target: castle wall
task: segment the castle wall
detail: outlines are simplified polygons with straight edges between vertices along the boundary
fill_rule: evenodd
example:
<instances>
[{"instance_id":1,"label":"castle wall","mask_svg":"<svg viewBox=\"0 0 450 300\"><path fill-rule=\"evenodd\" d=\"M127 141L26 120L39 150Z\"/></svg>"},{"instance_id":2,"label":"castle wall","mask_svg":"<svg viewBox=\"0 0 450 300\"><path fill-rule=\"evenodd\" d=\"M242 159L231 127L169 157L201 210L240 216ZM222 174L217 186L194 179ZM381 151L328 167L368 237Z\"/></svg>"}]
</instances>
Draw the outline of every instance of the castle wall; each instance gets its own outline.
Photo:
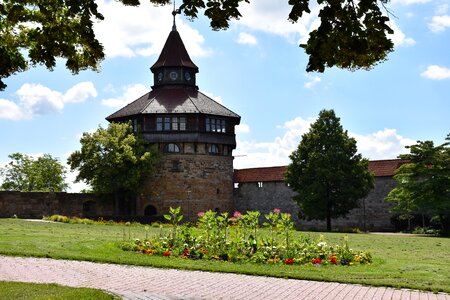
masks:
<instances>
[{"instance_id":1,"label":"castle wall","mask_svg":"<svg viewBox=\"0 0 450 300\"><path fill-rule=\"evenodd\" d=\"M253 211L257 210L261 212L260 222L265 222L264 214L267 214L275 208L279 208L283 212L290 213L295 224L299 223L298 214L298 205L291 199L295 194L295 192L283 182L254 182L250 183L239 183L239 187L234 189L235 210L245 213L247 211Z\"/></svg>"},{"instance_id":2,"label":"castle wall","mask_svg":"<svg viewBox=\"0 0 450 300\"><path fill-rule=\"evenodd\" d=\"M233 199L233 156L204 155L198 154L171 154L163 156L155 176L149 180L137 201L136 212L137 215L144 215L146 208L150 205L156 208L156 214L160 215L168 212L169 207L181 207L185 219L195 220L197 213L201 211L212 210L220 212L232 212L234 208Z\"/></svg>"},{"instance_id":3,"label":"castle wall","mask_svg":"<svg viewBox=\"0 0 450 300\"><path fill-rule=\"evenodd\" d=\"M96 216L109 216L113 214L113 203L106 200L97 199L95 195L91 194L68 193L62 192L49 193L47 192L28 192L6 191L0 191L0 217L11 217L15 215L21 218L39 218L56 214L81 217Z\"/></svg>"},{"instance_id":4,"label":"castle wall","mask_svg":"<svg viewBox=\"0 0 450 300\"><path fill-rule=\"evenodd\" d=\"M326 230L326 220L307 220L298 218L298 205L291 199L296 193L283 182L266 182L258 183L240 183L238 188L234 190L236 209L242 212L249 210L259 210L262 216L275 208L280 208L282 212L290 212L297 227L302 230ZM375 177L374 187L368 195L360 201L360 207L354 209L344 218L332 219L332 228L348 229L349 228L358 228L362 230L377 231L391 231L395 229L391 221L390 204L384 200L387 195L396 185L395 179L388 177Z\"/></svg>"}]
</instances>

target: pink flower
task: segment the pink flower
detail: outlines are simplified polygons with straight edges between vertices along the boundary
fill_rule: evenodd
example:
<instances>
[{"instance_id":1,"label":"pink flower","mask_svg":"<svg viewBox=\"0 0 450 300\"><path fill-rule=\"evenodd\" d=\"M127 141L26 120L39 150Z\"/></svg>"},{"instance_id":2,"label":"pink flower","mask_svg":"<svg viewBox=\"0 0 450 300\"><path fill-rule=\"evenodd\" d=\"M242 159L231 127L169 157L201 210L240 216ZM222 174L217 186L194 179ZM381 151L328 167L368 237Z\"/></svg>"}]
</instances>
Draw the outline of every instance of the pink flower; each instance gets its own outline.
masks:
<instances>
[{"instance_id":1,"label":"pink flower","mask_svg":"<svg viewBox=\"0 0 450 300\"><path fill-rule=\"evenodd\" d=\"M280 213L281 211L281 209L279 208L274 208L273 211L275 213Z\"/></svg>"},{"instance_id":2,"label":"pink flower","mask_svg":"<svg viewBox=\"0 0 450 300\"><path fill-rule=\"evenodd\" d=\"M203 217L205 214L205 212L198 212L197 215L199 217Z\"/></svg>"},{"instance_id":3,"label":"pink flower","mask_svg":"<svg viewBox=\"0 0 450 300\"><path fill-rule=\"evenodd\" d=\"M238 219L239 219L243 216L242 215L239 211L235 211L233 214L233 218Z\"/></svg>"}]
</instances>

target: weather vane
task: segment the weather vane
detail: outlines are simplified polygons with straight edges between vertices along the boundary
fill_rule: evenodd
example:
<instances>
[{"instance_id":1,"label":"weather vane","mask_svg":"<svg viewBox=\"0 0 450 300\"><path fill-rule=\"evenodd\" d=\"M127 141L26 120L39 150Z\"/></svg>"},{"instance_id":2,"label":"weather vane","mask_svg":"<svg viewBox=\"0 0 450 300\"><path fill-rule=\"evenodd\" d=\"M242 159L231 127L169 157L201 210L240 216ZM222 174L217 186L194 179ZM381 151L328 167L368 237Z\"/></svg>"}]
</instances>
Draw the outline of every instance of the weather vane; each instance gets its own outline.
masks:
<instances>
[{"instance_id":1,"label":"weather vane","mask_svg":"<svg viewBox=\"0 0 450 300\"><path fill-rule=\"evenodd\" d=\"M177 1L173 0L173 13L172 11L173 19L173 24L172 31L176 31L176 26L175 19L176 15L180 13L180 9L176 9L176 2Z\"/></svg>"}]
</instances>

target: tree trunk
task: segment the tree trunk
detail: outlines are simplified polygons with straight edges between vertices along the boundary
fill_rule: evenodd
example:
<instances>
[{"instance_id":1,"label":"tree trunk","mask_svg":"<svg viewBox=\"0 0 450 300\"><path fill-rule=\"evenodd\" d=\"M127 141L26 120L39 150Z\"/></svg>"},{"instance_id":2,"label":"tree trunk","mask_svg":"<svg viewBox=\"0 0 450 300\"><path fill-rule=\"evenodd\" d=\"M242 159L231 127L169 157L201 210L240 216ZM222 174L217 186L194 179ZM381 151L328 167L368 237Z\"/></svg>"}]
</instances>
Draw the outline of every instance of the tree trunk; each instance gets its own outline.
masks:
<instances>
[{"instance_id":1,"label":"tree trunk","mask_svg":"<svg viewBox=\"0 0 450 300\"><path fill-rule=\"evenodd\" d=\"M327 185L327 205L326 210L327 210L326 214L327 218L327 231L330 232L331 230L331 217L332 205L332 201L330 198L330 188L328 182Z\"/></svg>"},{"instance_id":2,"label":"tree trunk","mask_svg":"<svg viewBox=\"0 0 450 300\"><path fill-rule=\"evenodd\" d=\"M331 217L328 213L327 215L327 231L330 232L331 230Z\"/></svg>"}]
</instances>

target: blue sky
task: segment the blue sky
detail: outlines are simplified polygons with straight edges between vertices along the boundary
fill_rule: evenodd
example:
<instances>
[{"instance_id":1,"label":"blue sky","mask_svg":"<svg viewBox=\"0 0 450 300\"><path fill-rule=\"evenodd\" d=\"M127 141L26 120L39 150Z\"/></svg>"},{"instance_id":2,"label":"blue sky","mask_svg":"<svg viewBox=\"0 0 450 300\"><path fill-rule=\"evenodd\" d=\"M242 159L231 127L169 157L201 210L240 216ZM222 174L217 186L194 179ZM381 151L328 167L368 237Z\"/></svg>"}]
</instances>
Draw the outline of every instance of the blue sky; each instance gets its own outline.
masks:
<instances>
[{"instance_id":1,"label":"blue sky","mask_svg":"<svg viewBox=\"0 0 450 300\"><path fill-rule=\"evenodd\" d=\"M202 16L193 22L177 15L177 28L192 59L200 69L197 79L199 89L241 116L241 124L237 129L237 143L235 168L284 165L289 163L289 155L297 146L303 133L307 131L321 109L334 109L343 126L358 142L358 150L365 157L371 159L390 159L406 151L404 147L420 140L432 140L437 144L442 144L450 129L450 0L396 0L386 4L393 15L390 25L396 31L392 38L395 44L395 50L386 61L369 71L362 70L353 72L333 68L321 73L306 73L307 56L298 44L305 41L309 31L317 26L317 8L294 25L287 21L289 10L288 1L258 0L242 6L242 18L232 23L227 31L212 31L206 18ZM172 23L171 7L154 7L145 3L138 8L124 7L113 1L99 0L99 10L105 15L105 20L96 24L95 31L107 54L100 72L84 71L74 76L64 68L64 61L60 60L53 73L39 66L6 79L7 89L0 93L0 165L7 163L9 154L19 152L35 156L48 153L64 162L73 151L80 149L79 139L82 133L96 130L99 125L108 126L105 117L147 92L153 83L149 68L156 60L171 29ZM72 192L83 188L84 184L72 184L75 174L68 173L68 179Z\"/></svg>"}]
</instances>

